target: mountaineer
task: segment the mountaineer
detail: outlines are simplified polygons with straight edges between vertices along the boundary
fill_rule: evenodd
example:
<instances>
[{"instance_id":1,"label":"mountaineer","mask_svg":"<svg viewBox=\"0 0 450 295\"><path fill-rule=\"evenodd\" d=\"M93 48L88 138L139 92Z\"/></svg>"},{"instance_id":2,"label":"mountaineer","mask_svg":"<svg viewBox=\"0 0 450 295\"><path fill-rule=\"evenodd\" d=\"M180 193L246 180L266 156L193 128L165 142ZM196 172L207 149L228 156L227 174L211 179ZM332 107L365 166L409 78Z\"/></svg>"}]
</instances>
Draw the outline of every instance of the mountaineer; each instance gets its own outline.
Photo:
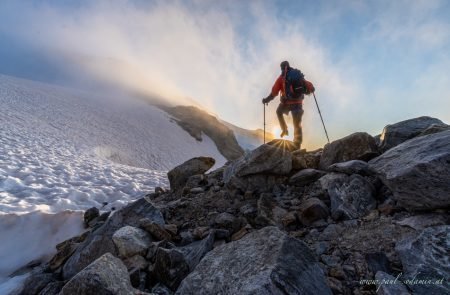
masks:
<instances>
[{"instance_id":1,"label":"mountaineer","mask_svg":"<svg viewBox=\"0 0 450 295\"><path fill-rule=\"evenodd\" d=\"M277 78L270 94L262 100L263 104L267 104L277 96L281 90L280 103L276 111L279 122L282 132L279 137L288 136L288 129L283 115L288 115L290 111L293 117L294 133L294 143L299 150L302 143L302 130L301 121L304 111L302 106L303 104L304 94L309 94L315 91L311 82L304 80L304 75L300 70L290 67L288 61L284 61L280 64L281 70L281 75Z\"/></svg>"}]
</instances>

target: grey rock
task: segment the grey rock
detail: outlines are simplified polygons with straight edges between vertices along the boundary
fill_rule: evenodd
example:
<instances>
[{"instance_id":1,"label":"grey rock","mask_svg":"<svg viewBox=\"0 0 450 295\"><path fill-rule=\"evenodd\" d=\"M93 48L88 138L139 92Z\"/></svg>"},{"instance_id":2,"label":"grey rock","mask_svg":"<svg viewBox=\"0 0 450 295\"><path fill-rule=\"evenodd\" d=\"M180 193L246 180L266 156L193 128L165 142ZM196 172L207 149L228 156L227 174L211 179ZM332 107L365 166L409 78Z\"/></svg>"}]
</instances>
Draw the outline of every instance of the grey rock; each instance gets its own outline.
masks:
<instances>
[{"instance_id":1,"label":"grey rock","mask_svg":"<svg viewBox=\"0 0 450 295\"><path fill-rule=\"evenodd\" d=\"M149 233L150 233L153 238L157 240L170 240L171 238L171 234L167 232L163 226L163 225L157 223L147 218L144 218L140 220L140 227L142 228Z\"/></svg>"},{"instance_id":2,"label":"grey rock","mask_svg":"<svg viewBox=\"0 0 450 295\"><path fill-rule=\"evenodd\" d=\"M216 216L214 222L217 227L220 228L231 230L233 232L237 231L240 227L240 223L238 219L233 215L229 213L225 212L223 212Z\"/></svg>"},{"instance_id":3,"label":"grey rock","mask_svg":"<svg viewBox=\"0 0 450 295\"><path fill-rule=\"evenodd\" d=\"M46 287L42 289L39 293L39 295L55 295L59 294L64 285L64 282L59 281L55 281L46 285Z\"/></svg>"},{"instance_id":4,"label":"grey rock","mask_svg":"<svg viewBox=\"0 0 450 295\"><path fill-rule=\"evenodd\" d=\"M367 214L371 210L376 208L375 190L371 183L361 176L355 173L354 175L336 178L334 181L329 181L327 189L331 203L331 216L334 220L349 219L353 219L361 217Z\"/></svg>"},{"instance_id":5,"label":"grey rock","mask_svg":"<svg viewBox=\"0 0 450 295\"><path fill-rule=\"evenodd\" d=\"M357 132L337 140L325 145L320 161L319 166L320 169L325 170L334 163L345 162L352 160L359 160L368 161L379 154L378 147L373 137L365 132Z\"/></svg>"},{"instance_id":6,"label":"grey rock","mask_svg":"<svg viewBox=\"0 0 450 295\"><path fill-rule=\"evenodd\" d=\"M450 224L450 216L447 214L430 213L428 214L424 214L407 217L399 221L395 221L395 223L403 226L407 226L420 231L426 228L431 226L444 225Z\"/></svg>"},{"instance_id":7,"label":"grey rock","mask_svg":"<svg viewBox=\"0 0 450 295\"><path fill-rule=\"evenodd\" d=\"M376 170L384 184L392 191L393 197L399 205L411 211L418 210L431 210L440 208L445 209L450 207L450 138L450 130L419 137L409 140L389 150L379 157L368 162L372 168Z\"/></svg>"},{"instance_id":8,"label":"grey rock","mask_svg":"<svg viewBox=\"0 0 450 295\"><path fill-rule=\"evenodd\" d=\"M104 254L109 252L114 255L119 255L112 239L112 235L120 228L127 225L138 227L142 218L147 218L159 224L164 224L164 220L161 212L150 203L146 199L142 198L113 213L107 221L92 233L88 235L86 239L79 245L74 253L66 262L63 267L63 279L69 279L95 260Z\"/></svg>"},{"instance_id":9,"label":"grey rock","mask_svg":"<svg viewBox=\"0 0 450 295\"><path fill-rule=\"evenodd\" d=\"M381 271L389 273L391 272L390 264L388 259L385 253L381 252L376 252L372 253L366 253L365 255L365 259L368 267L370 271L374 274L375 274L379 271Z\"/></svg>"},{"instance_id":10,"label":"grey rock","mask_svg":"<svg viewBox=\"0 0 450 295\"><path fill-rule=\"evenodd\" d=\"M296 186L304 186L309 184L317 180L326 174L325 172L319 170L313 169L308 169L310 168L299 171L295 174L289 179L289 183Z\"/></svg>"},{"instance_id":11,"label":"grey rock","mask_svg":"<svg viewBox=\"0 0 450 295\"><path fill-rule=\"evenodd\" d=\"M380 147L382 151L386 151L404 142L417 136L422 132L429 128L434 124L441 126L446 126L443 122L438 119L425 116L415 118L399 122L394 124L388 125L384 128L380 138L381 142Z\"/></svg>"},{"instance_id":12,"label":"grey rock","mask_svg":"<svg viewBox=\"0 0 450 295\"><path fill-rule=\"evenodd\" d=\"M378 271L375 276L375 278L379 283L377 286L377 295L409 295L411 294L406 287L401 281L401 280L396 278L389 274L381 271Z\"/></svg>"},{"instance_id":13,"label":"grey rock","mask_svg":"<svg viewBox=\"0 0 450 295\"><path fill-rule=\"evenodd\" d=\"M23 295L32 295L39 294L47 285L56 281L55 275L51 273L47 273L43 272L41 268L40 268L33 270L30 275L26 278L23 284L23 288L22 289L18 294Z\"/></svg>"},{"instance_id":14,"label":"grey rock","mask_svg":"<svg viewBox=\"0 0 450 295\"><path fill-rule=\"evenodd\" d=\"M131 226L124 226L115 232L112 237L113 241L117 248L120 256L125 258L130 257L136 255L140 255L145 254L146 250L150 246L151 240L147 232L139 228Z\"/></svg>"},{"instance_id":15,"label":"grey rock","mask_svg":"<svg viewBox=\"0 0 450 295\"><path fill-rule=\"evenodd\" d=\"M182 190L187 182L189 177L193 175L202 174L209 170L210 168L214 166L215 162L214 158L206 157L197 157L189 160L176 167L168 172L168 176L170 184L171 189L176 192L178 192Z\"/></svg>"},{"instance_id":16,"label":"grey rock","mask_svg":"<svg viewBox=\"0 0 450 295\"><path fill-rule=\"evenodd\" d=\"M310 225L316 221L322 219L326 219L329 215L329 211L327 206L320 200L316 198L311 198L306 200L301 204L300 211L300 221L305 225Z\"/></svg>"},{"instance_id":17,"label":"grey rock","mask_svg":"<svg viewBox=\"0 0 450 295\"><path fill-rule=\"evenodd\" d=\"M375 174L375 171L372 170L367 162L359 160L353 160L349 161L340 163L336 163L330 166L329 166L327 170L331 172L343 173L348 175L357 174L367 176Z\"/></svg>"},{"instance_id":18,"label":"grey rock","mask_svg":"<svg viewBox=\"0 0 450 295\"><path fill-rule=\"evenodd\" d=\"M450 125L443 124L445 125L437 124L433 124L428 127L428 128L421 132L418 136L420 136L437 133L440 132L445 131L450 129Z\"/></svg>"},{"instance_id":19,"label":"grey rock","mask_svg":"<svg viewBox=\"0 0 450 295\"><path fill-rule=\"evenodd\" d=\"M172 295L173 293L168 287L163 284L159 283L158 283L151 289L152 294L163 295Z\"/></svg>"},{"instance_id":20,"label":"grey rock","mask_svg":"<svg viewBox=\"0 0 450 295\"><path fill-rule=\"evenodd\" d=\"M84 216L84 222L86 227L88 227L88 226L91 221L99 216L99 209L95 207L93 207L85 211Z\"/></svg>"},{"instance_id":21,"label":"grey rock","mask_svg":"<svg viewBox=\"0 0 450 295\"><path fill-rule=\"evenodd\" d=\"M283 146L264 144L240 158L234 161L227 166L224 172L224 182L227 183L234 177L240 177L257 174L267 174L286 175L292 170L292 155L290 151Z\"/></svg>"},{"instance_id":22,"label":"grey rock","mask_svg":"<svg viewBox=\"0 0 450 295\"><path fill-rule=\"evenodd\" d=\"M403 280L413 292L413 294L425 294L429 295L440 294L450 294L450 286L448 280L450 276L450 267L448 251L450 248L450 225L442 225L444 226L429 227L422 231L419 235L407 237L396 244L395 249L399 256L403 266ZM413 282L408 283L407 280L416 279L429 280L430 278L434 282L443 278L442 284L413 284Z\"/></svg>"},{"instance_id":23,"label":"grey rock","mask_svg":"<svg viewBox=\"0 0 450 295\"><path fill-rule=\"evenodd\" d=\"M116 258L111 253L106 253L97 259L73 277L61 290L61 295L86 294L110 295L111 294L124 295L133 294L136 290L132 287L127 269L120 259Z\"/></svg>"},{"instance_id":24,"label":"grey rock","mask_svg":"<svg viewBox=\"0 0 450 295\"><path fill-rule=\"evenodd\" d=\"M184 279L176 294L312 294L332 294L326 282L325 277L314 256L304 243L287 235L274 227L267 227L248 234L241 239L215 248L205 256L192 273Z\"/></svg>"},{"instance_id":25,"label":"grey rock","mask_svg":"<svg viewBox=\"0 0 450 295\"><path fill-rule=\"evenodd\" d=\"M214 233L211 233L208 237L200 241L195 242L183 247L174 248L170 249L158 248L156 252L155 263L151 273L162 283L168 287L173 291L175 291L181 282L189 273L193 271L205 254L213 248L214 240Z\"/></svg>"}]
</instances>

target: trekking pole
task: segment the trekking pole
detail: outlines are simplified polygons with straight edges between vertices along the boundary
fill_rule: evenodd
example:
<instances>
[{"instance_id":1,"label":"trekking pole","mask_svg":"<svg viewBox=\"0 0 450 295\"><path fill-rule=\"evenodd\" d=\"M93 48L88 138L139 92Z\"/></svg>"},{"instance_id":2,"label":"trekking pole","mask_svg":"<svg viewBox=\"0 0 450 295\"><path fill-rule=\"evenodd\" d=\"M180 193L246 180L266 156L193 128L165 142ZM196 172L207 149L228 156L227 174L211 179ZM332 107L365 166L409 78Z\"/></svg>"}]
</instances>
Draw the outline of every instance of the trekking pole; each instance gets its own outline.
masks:
<instances>
[{"instance_id":1,"label":"trekking pole","mask_svg":"<svg viewBox=\"0 0 450 295\"><path fill-rule=\"evenodd\" d=\"M263 105L264 110L263 114L265 115L263 115L264 121L264 144L265 144L266 126L265 111L266 104L264 103L263 102L264 107Z\"/></svg>"},{"instance_id":2,"label":"trekking pole","mask_svg":"<svg viewBox=\"0 0 450 295\"><path fill-rule=\"evenodd\" d=\"M330 143L327 131L323 120L322 115L317 101L314 91L313 94L317 108L322 122L325 132L328 142L329 143Z\"/></svg>"}]
</instances>

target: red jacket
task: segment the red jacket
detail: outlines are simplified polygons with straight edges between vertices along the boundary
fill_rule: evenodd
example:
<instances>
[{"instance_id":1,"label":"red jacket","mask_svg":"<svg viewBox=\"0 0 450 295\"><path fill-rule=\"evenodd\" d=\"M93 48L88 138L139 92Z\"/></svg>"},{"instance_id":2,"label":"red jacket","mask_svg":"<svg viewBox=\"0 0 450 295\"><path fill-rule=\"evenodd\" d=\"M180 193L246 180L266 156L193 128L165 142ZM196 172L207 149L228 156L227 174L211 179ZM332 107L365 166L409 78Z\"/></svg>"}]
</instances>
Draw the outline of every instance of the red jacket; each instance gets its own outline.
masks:
<instances>
[{"instance_id":1,"label":"red jacket","mask_svg":"<svg viewBox=\"0 0 450 295\"><path fill-rule=\"evenodd\" d=\"M280 102L283 104L301 104L303 103L303 99L289 100L285 99L286 95L285 86L286 85L285 81L285 77L282 75L280 75L275 82L275 83L272 88L271 94L274 98L275 97L279 94L280 90L281 92Z\"/></svg>"}]
</instances>

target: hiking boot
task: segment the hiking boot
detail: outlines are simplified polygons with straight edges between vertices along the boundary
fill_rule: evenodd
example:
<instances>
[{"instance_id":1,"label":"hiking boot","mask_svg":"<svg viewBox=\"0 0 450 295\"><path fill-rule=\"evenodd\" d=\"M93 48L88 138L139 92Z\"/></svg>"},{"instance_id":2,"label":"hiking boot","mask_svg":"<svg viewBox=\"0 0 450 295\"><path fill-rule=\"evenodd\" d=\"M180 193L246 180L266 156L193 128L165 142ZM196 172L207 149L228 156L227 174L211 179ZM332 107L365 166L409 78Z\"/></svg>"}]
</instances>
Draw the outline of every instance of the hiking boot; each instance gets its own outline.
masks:
<instances>
[{"instance_id":1,"label":"hiking boot","mask_svg":"<svg viewBox=\"0 0 450 295\"><path fill-rule=\"evenodd\" d=\"M295 150L298 151L296 150L301 150L301 143L297 142L294 142Z\"/></svg>"},{"instance_id":2,"label":"hiking boot","mask_svg":"<svg viewBox=\"0 0 450 295\"><path fill-rule=\"evenodd\" d=\"M285 136L288 136L289 135L288 130L283 130L281 134L280 135L281 138Z\"/></svg>"}]
</instances>

